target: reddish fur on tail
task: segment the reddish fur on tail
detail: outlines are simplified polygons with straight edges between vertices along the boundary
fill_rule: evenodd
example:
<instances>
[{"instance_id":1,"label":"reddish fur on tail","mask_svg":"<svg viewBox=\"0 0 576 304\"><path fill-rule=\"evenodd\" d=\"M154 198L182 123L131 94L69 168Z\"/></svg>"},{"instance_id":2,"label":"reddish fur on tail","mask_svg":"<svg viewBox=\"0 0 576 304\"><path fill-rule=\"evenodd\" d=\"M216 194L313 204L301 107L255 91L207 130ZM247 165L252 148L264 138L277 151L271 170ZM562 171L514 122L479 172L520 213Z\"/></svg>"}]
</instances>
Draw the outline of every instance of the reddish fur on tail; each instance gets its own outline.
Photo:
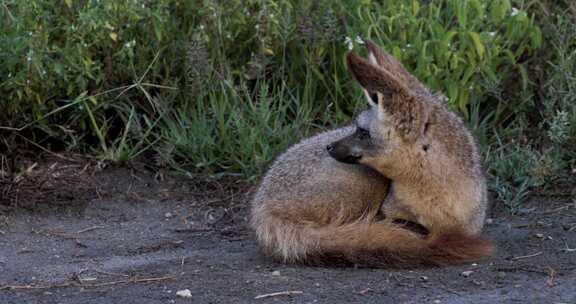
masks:
<instances>
[{"instance_id":1,"label":"reddish fur on tail","mask_svg":"<svg viewBox=\"0 0 576 304\"><path fill-rule=\"evenodd\" d=\"M391 268L407 268L454 265L478 261L491 255L494 251L494 247L490 241L478 236L467 236L463 234L451 234L442 236L429 243L424 238L413 244L414 250L407 250L400 248L396 248L395 244L380 244L379 248L345 248L321 249L310 253L302 262L309 265L326 266L345 266ZM403 234L412 232L399 232Z\"/></svg>"},{"instance_id":2,"label":"reddish fur on tail","mask_svg":"<svg viewBox=\"0 0 576 304\"><path fill-rule=\"evenodd\" d=\"M266 254L270 255L284 262L293 262L319 266L346 266L392 268L410 268L426 266L441 266L459 264L477 261L491 255L494 251L494 247L491 242L479 236L472 236L456 232L438 234L433 232L426 237L389 222L376 222L360 221L337 226L332 225L321 227L300 226L279 219L260 226L263 230L257 229L259 240L265 250ZM291 248L287 251L273 250L279 248Z\"/></svg>"}]
</instances>

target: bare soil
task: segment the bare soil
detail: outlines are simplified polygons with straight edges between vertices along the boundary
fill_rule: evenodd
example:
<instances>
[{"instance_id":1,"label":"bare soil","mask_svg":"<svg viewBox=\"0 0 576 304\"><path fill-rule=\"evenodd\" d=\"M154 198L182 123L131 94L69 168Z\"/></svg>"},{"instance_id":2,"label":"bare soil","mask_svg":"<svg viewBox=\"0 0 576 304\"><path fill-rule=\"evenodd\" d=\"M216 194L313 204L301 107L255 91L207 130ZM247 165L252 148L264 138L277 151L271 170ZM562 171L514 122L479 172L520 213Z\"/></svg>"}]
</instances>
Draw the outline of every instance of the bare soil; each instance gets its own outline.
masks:
<instances>
[{"instance_id":1,"label":"bare soil","mask_svg":"<svg viewBox=\"0 0 576 304\"><path fill-rule=\"evenodd\" d=\"M503 208L493 208L485 231L498 245L498 251L493 257L477 263L452 267L409 270L322 268L277 264L260 255L246 221L251 187L235 180L214 181L199 177L182 178L155 176L140 170L115 168L100 170L95 165L51 160L29 171L46 173L44 180L33 174L21 178L18 185L11 183L2 184L0 204L0 303L342 303L576 303L576 206L571 197L535 197L525 204L522 214L512 216ZM190 289L191 298L177 297L176 292L185 289ZM17 198L14 191L20 191Z\"/></svg>"}]
</instances>

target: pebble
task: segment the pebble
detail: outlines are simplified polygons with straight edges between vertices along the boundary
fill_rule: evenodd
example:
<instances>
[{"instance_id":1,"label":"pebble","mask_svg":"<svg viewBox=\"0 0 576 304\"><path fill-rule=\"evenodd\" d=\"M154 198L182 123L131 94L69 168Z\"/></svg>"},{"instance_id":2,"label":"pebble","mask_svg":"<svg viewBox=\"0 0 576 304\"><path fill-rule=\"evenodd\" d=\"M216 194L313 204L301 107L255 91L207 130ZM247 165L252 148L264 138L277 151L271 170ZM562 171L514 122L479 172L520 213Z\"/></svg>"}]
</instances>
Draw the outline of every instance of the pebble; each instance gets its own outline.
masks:
<instances>
[{"instance_id":1,"label":"pebble","mask_svg":"<svg viewBox=\"0 0 576 304\"><path fill-rule=\"evenodd\" d=\"M460 274L464 277L468 277L475 271L465 271Z\"/></svg>"},{"instance_id":2,"label":"pebble","mask_svg":"<svg viewBox=\"0 0 576 304\"><path fill-rule=\"evenodd\" d=\"M164 216L166 217L164 218L170 218L174 215L172 213L168 212L167 213L166 212Z\"/></svg>"},{"instance_id":3,"label":"pebble","mask_svg":"<svg viewBox=\"0 0 576 304\"><path fill-rule=\"evenodd\" d=\"M280 276L281 274L281 272L277 270L273 271L271 274L274 276Z\"/></svg>"},{"instance_id":4,"label":"pebble","mask_svg":"<svg viewBox=\"0 0 576 304\"><path fill-rule=\"evenodd\" d=\"M505 278L506 277L506 273L504 272L498 272L497 275L498 278L501 279Z\"/></svg>"},{"instance_id":5,"label":"pebble","mask_svg":"<svg viewBox=\"0 0 576 304\"><path fill-rule=\"evenodd\" d=\"M190 290L188 289L183 289L185 290L181 290L177 291L176 295L179 297L184 298L192 298L192 295Z\"/></svg>"}]
</instances>

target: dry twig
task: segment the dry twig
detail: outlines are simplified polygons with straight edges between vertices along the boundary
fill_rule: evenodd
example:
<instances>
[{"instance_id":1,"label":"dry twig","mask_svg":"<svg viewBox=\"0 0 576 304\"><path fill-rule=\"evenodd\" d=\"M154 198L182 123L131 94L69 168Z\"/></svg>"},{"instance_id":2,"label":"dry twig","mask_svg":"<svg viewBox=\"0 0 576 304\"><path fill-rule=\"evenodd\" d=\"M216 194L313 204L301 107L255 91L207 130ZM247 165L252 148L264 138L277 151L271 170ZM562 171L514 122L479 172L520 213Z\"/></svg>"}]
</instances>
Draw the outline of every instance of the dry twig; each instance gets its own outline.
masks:
<instances>
[{"instance_id":1,"label":"dry twig","mask_svg":"<svg viewBox=\"0 0 576 304\"><path fill-rule=\"evenodd\" d=\"M76 234L79 234L87 232L98 229L102 229L106 227L102 225L96 225L98 226L94 226L83 229L76 232Z\"/></svg>"},{"instance_id":2,"label":"dry twig","mask_svg":"<svg viewBox=\"0 0 576 304\"><path fill-rule=\"evenodd\" d=\"M130 283L143 283L161 281L175 279L175 276L163 276L165 277L138 278L130 278L128 279L101 283L87 284L80 283L73 281L64 283L47 285L12 285L0 286L0 290L11 290L34 289L47 289L56 288L73 287L92 288L123 284Z\"/></svg>"},{"instance_id":3,"label":"dry twig","mask_svg":"<svg viewBox=\"0 0 576 304\"><path fill-rule=\"evenodd\" d=\"M511 258L511 260L518 260L522 259L529 258L541 255L544 252L539 252L532 254L528 255L515 257Z\"/></svg>"},{"instance_id":4,"label":"dry twig","mask_svg":"<svg viewBox=\"0 0 576 304\"><path fill-rule=\"evenodd\" d=\"M303 294L303 291L281 291L283 292L278 292L266 294L259 295L254 298L255 299L260 299L272 297L290 295L299 294Z\"/></svg>"}]
</instances>

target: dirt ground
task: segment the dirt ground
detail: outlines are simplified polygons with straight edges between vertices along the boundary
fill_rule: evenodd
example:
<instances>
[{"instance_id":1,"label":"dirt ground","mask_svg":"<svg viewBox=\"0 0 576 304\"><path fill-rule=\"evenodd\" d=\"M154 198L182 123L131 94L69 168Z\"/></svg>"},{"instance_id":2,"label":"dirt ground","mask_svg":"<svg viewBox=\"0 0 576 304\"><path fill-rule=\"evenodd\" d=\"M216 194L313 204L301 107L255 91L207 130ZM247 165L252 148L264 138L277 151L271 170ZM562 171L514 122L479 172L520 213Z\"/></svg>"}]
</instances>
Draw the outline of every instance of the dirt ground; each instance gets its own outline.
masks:
<instances>
[{"instance_id":1,"label":"dirt ground","mask_svg":"<svg viewBox=\"0 0 576 304\"><path fill-rule=\"evenodd\" d=\"M496 255L482 262L454 267L410 270L335 268L319 268L277 264L261 256L246 222L251 187L235 181L213 181L196 177L181 178L156 176L141 170L112 168L100 170L98 166L72 162L48 161L44 165L33 168L31 172L48 172L51 177L48 182L33 181L29 189L39 188L37 196L27 197L23 191L18 197L13 196L17 188L4 185L0 202L0 303L328 303L576 303L576 205L570 196L558 197L532 198L519 215L512 216L500 208L492 208L486 228L486 234L497 243L498 250ZM175 293L185 289L190 290L191 298L178 297Z\"/></svg>"}]
</instances>

